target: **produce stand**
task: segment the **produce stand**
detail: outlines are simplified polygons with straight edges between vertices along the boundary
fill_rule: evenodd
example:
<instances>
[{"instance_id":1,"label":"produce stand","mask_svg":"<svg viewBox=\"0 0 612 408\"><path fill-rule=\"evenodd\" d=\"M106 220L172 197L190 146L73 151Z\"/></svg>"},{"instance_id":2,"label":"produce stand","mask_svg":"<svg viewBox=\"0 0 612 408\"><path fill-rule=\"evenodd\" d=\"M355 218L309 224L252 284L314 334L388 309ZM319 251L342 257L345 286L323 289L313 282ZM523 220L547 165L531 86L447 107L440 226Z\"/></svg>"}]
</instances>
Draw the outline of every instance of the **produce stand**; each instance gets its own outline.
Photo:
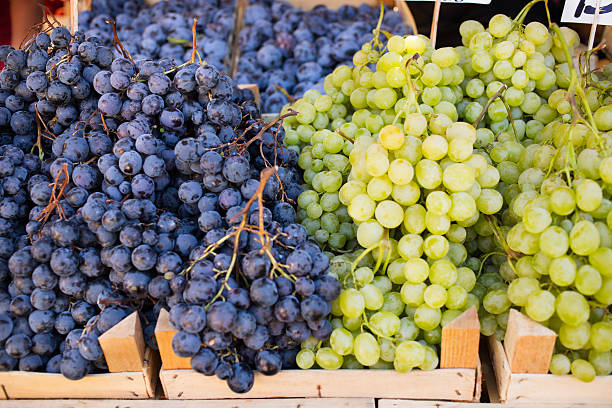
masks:
<instances>
[{"instance_id":1,"label":"produce stand","mask_svg":"<svg viewBox=\"0 0 612 408\"><path fill-rule=\"evenodd\" d=\"M167 312L161 311L156 328L156 336L162 358L162 366L160 377L165 397L171 400L178 399L228 399L261 398L387 398L468 401L478 401L480 397L480 361L478 357L479 331L479 323L475 308L471 308L442 329L442 346L441 369L426 371L415 370L404 374L391 370L284 370L273 376L268 377L257 374L252 390L244 394L236 394L230 391L225 382L213 377L207 377L190 369L190 360L178 357L171 350L171 340L175 330L169 325Z\"/></svg>"},{"instance_id":2,"label":"produce stand","mask_svg":"<svg viewBox=\"0 0 612 408\"><path fill-rule=\"evenodd\" d=\"M67 379L61 374L37 373L18 371L0 372L0 399L45 399L68 398L92 398L148 399L154 397L157 383L159 366L159 357L157 352L145 347L141 325L137 312L134 312L100 337L100 342L103 349L110 373L106 374L93 374L76 381Z\"/></svg>"},{"instance_id":3,"label":"produce stand","mask_svg":"<svg viewBox=\"0 0 612 408\"><path fill-rule=\"evenodd\" d=\"M569 375L559 376L548 374L548 368L554 345L555 335L550 330L526 317L516 310L512 310L509 317L508 326L504 344L493 337L488 337L489 350L497 384L488 384L495 388L501 402L533 404L550 403L566 403L570 404L579 402L593 406L597 404L610 404L612 385L612 376L598 376L591 382L585 383Z\"/></svg>"}]
</instances>

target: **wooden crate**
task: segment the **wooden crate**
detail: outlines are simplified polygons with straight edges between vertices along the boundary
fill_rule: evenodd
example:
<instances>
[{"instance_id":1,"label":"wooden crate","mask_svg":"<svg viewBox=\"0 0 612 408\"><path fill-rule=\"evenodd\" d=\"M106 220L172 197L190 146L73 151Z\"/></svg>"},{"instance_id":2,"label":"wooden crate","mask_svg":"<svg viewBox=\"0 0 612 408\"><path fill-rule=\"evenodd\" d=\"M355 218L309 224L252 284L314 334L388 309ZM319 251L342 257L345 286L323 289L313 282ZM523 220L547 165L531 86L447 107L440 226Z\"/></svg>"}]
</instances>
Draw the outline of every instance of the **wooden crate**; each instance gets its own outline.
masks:
<instances>
[{"instance_id":1,"label":"wooden crate","mask_svg":"<svg viewBox=\"0 0 612 408\"><path fill-rule=\"evenodd\" d=\"M203 403L199 401L179 400L172 401L164 400L144 400L140 401L110 400L43 400L33 400L25 401L8 401L1 404L3 408L39 408L43 403L46 408L201 408ZM245 399L232 401L231 408L375 408L376 404L373 399L358 399L354 398L336 399L325 399L311 398L309 399ZM229 408L227 400L210 400L206 402L205 408Z\"/></svg>"},{"instance_id":2,"label":"wooden crate","mask_svg":"<svg viewBox=\"0 0 612 408\"><path fill-rule=\"evenodd\" d=\"M501 402L534 404L549 403L586 404L590 407L599 404L612 406L612 376L599 376L593 381L587 384L569 375L559 376L548 374L549 363L552 355L556 336L554 332L528 318L516 310L512 309L508 321L508 326L503 344L492 336L488 338L489 351L494 369L496 384L488 384L497 388L489 395L498 395Z\"/></svg>"},{"instance_id":3,"label":"wooden crate","mask_svg":"<svg viewBox=\"0 0 612 408\"><path fill-rule=\"evenodd\" d=\"M234 394L225 383L214 376L205 376L190 369L189 359L179 358L171 351L171 340L175 332L169 324L167 311L161 311L155 332L162 360L160 379L166 397L171 400L182 399L233 399L256 398L388 398L466 401L480 400L480 361L478 357L479 332L480 328L475 307L471 308L442 329L441 368L433 371L423 371L417 370L407 373L399 373L393 370L286 370L270 377L256 374L253 389L245 394Z\"/></svg>"},{"instance_id":4,"label":"wooden crate","mask_svg":"<svg viewBox=\"0 0 612 408\"><path fill-rule=\"evenodd\" d=\"M93 374L76 381L70 380L60 374L40 373L18 371L0 372L0 399L43 399L66 398L110 398L133 399L147 399L155 396L155 389L158 377L160 362L157 352L145 347L141 324L136 311L101 336L100 341L109 368L110 374Z\"/></svg>"}]
</instances>

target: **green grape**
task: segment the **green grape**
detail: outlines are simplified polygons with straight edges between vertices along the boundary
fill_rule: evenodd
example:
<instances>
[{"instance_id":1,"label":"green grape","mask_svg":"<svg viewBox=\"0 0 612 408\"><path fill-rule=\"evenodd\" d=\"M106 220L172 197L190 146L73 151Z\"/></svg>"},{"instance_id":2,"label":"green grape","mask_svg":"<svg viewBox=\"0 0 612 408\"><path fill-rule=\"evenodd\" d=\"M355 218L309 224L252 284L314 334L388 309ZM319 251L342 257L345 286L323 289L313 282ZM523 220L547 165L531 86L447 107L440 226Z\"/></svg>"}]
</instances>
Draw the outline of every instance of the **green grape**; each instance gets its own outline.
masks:
<instances>
[{"instance_id":1,"label":"green grape","mask_svg":"<svg viewBox=\"0 0 612 408\"><path fill-rule=\"evenodd\" d=\"M562 354L554 354L552 357L549 368L550 372L555 375L567 375L570 371L570 361L568 357Z\"/></svg>"},{"instance_id":2,"label":"green grape","mask_svg":"<svg viewBox=\"0 0 612 408\"><path fill-rule=\"evenodd\" d=\"M569 238L566 232L560 227L554 226L550 226L541 233L539 237L539 246L541 251L552 258L558 257L566 253L569 247Z\"/></svg>"},{"instance_id":3,"label":"green grape","mask_svg":"<svg viewBox=\"0 0 612 408\"><path fill-rule=\"evenodd\" d=\"M376 203L368 195L364 194L359 194L350 201L348 207L348 211L353 220L357 222L363 222L373 217L376 207Z\"/></svg>"},{"instance_id":4,"label":"green grape","mask_svg":"<svg viewBox=\"0 0 612 408\"><path fill-rule=\"evenodd\" d=\"M600 274L596 269L589 265L582 265L578 270L575 279L575 284L576 288L581 294L589 296L593 295L599 291L602 285L602 278Z\"/></svg>"},{"instance_id":5,"label":"green grape","mask_svg":"<svg viewBox=\"0 0 612 408\"><path fill-rule=\"evenodd\" d=\"M343 316L342 319L343 326L348 330L353 331L360 329L362 322L361 314L360 316L359 316L355 318L350 318L346 316Z\"/></svg>"},{"instance_id":6,"label":"green grape","mask_svg":"<svg viewBox=\"0 0 612 408\"><path fill-rule=\"evenodd\" d=\"M427 195L426 202L427 211L436 215L444 215L450 210L451 206L451 198L447 194L442 191L434 191Z\"/></svg>"},{"instance_id":7,"label":"green grape","mask_svg":"<svg viewBox=\"0 0 612 408\"><path fill-rule=\"evenodd\" d=\"M411 182L413 178L414 174L414 170L411 164L407 159L397 158L390 163L388 171L388 176L391 182L395 185L405 185Z\"/></svg>"},{"instance_id":8,"label":"green grape","mask_svg":"<svg viewBox=\"0 0 612 408\"><path fill-rule=\"evenodd\" d=\"M562 323L558 331L559 341L563 346L571 350L578 350L584 348L589 341L590 331L591 325L587 322L582 323L582 324L575 326Z\"/></svg>"},{"instance_id":9,"label":"green grape","mask_svg":"<svg viewBox=\"0 0 612 408\"><path fill-rule=\"evenodd\" d=\"M490 336L494 334L497 327L497 321L494 315L487 314L481 317L480 316L481 333L485 336Z\"/></svg>"},{"instance_id":10,"label":"green grape","mask_svg":"<svg viewBox=\"0 0 612 408\"><path fill-rule=\"evenodd\" d=\"M328 369L333 370L338 369L342 366L343 362L343 357L337 353L330 347L321 347L316 353L316 361L319 366L324 369Z\"/></svg>"},{"instance_id":11,"label":"green grape","mask_svg":"<svg viewBox=\"0 0 612 408\"><path fill-rule=\"evenodd\" d=\"M444 257L448 252L449 248L449 242L444 236L432 234L425 239L423 247L424 253L429 257L433 259L440 259Z\"/></svg>"},{"instance_id":12,"label":"green grape","mask_svg":"<svg viewBox=\"0 0 612 408\"><path fill-rule=\"evenodd\" d=\"M402 130L398 127L394 125L387 125L380 130L379 136L381 143L383 147L389 150L397 150L403 145L404 141L404 136Z\"/></svg>"},{"instance_id":13,"label":"green grape","mask_svg":"<svg viewBox=\"0 0 612 408\"><path fill-rule=\"evenodd\" d=\"M400 205L390 200L386 200L379 203L376 208L375 213L376 220L385 228L393 228L397 227L402 224L403 218L403 211Z\"/></svg>"},{"instance_id":14,"label":"green grape","mask_svg":"<svg viewBox=\"0 0 612 408\"><path fill-rule=\"evenodd\" d=\"M384 300L383 295L377 287L369 283L358 289L363 297L366 309L371 310L378 310L383 307Z\"/></svg>"},{"instance_id":15,"label":"green grape","mask_svg":"<svg viewBox=\"0 0 612 408\"><path fill-rule=\"evenodd\" d=\"M582 211L589 212L593 211L597 209L601 203L602 199L602 192L600 187L598 183L592 180L584 179L575 187L576 195L576 204Z\"/></svg>"},{"instance_id":16,"label":"green grape","mask_svg":"<svg viewBox=\"0 0 612 408\"><path fill-rule=\"evenodd\" d=\"M584 382L590 382L594 380L596 376L595 368L587 361L582 359L577 359L571 362L571 372L573 376Z\"/></svg>"},{"instance_id":17,"label":"green grape","mask_svg":"<svg viewBox=\"0 0 612 408\"><path fill-rule=\"evenodd\" d=\"M408 260L414 258L418 258L422 255L423 251L423 240L421 236L416 234L405 234L398 242L398 252L403 259Z\"/></svg>"},{"instance_id":18,"label":"green grape","mask_svg":"<svg viewBox=\"0 0 612 408\"><path fill-rule=\"evenodd\" d=\"M381 311L372 315L369 321L370 326L376 333L386 337L390 337L396 334L400 328L401 323L399 317L391 312L385 311Z\"/></svg>"},{"instance_id":19,"label":"green grape","mask_svg":"<svg viewBox=\"0 0 612 408\"><path fill-rule=\"evenodd\" d=\"M406 260L403 269L407 282L411 283L416 284L423 282L428 278L429 274L429 266L426 261L418 257L413 257Z\"/></svg>"},{"instance_id":20,"label":"green grape","mask_svg":"<svg viewBox=\"0 0 612 408\"><path fill-rule=\"evenodd\" d=\"M367 185L367 193L373 200L380 201L386 199L390 195L392 191L393 185L390 179L385 175L379 177L375 177L370 180Z\"/></svg>"},{"instance_id":21,"label":"green grape","mask_svg":"<svg viewBox=\"0 0 612 408\"><path fill-rule=\"evenodd\" d=\"M529 297L525 306L525 311L528 316L535 321L542 322L547 320L555 313L555 296L547 290L541 290Z\"/></svg>"},{"instance_id":22,"label":"green grape","mask_svg":"<svg viewBox=\"0 0 612 408\"><path fill-rule=\"evenodd\" d=\"M414 340L419 336L420 330L412 318L406 317L402 317L400 320L400 327L397 334L398 341L409 341Z\"/></svg>"},{"instance_id":23,"label":"green grape","mask_svg":"<svg viewBox=\"0 0 612 408\"><path fill-rule=\"evenodd\" d=\"M492 290L484 296L483 302L483 306L486 311L492 314L500 314L505 312L510 308L511 304L506 292L502 290Z\"/></svg>"},{"instance_id":24,"label":"green grape","mask_svg":"<svg viewBox=\"0 0 612 408\"><path fill-rule=\"evenodd\" d=\"M503 197L498 191L491 189L486 188L482 189L481 193L476 202L478 210L484 214L494 214L498 212L502 207L503 203Z\"/></svg>"},{"instance_id":25,"label":"green grape","mask_svg":"<svg viewBox=\"0 0 612 408\"><path fill-rule=\"evenodd\" d=\"M432 308L424 304L417 307L414 317L415 324L422 330L433 330L440 324L441 318L441 313L440 309L436 308Z\"/></svg>"},{"instance_id":26,"label":"green grape","mask_svg":"<svg viewBox=\"0 0 612 408\"><path fill-rule=\"evenodd\" d=\"M404 304L401 299L401 295L396 292L388 292L390 293L385 293L384 298L384 302L383 306L381 310L383 311L390 312L398 316L402 313L404 308Z\"/></svg>"},{"instance_id":27,"label":"green grape","mask_svg":"<svg viewBox=\"0 0 612 408\"><path fill-rule=\"evenodd\" d=\"M354 348L353 353L358 361L365 366L371 366L375 364L379 360L380 356L380 347L378 343L373 335L369 333L361 333L355 337L354 342Z\"/></svg>"},{"instance_id":28,"label":"green grape","mask_svg":"<svg viewBox=\"0 0 612 408\"><path fill-rule=\"evenodd\" d=\"M576 276L576 265L572 257L565 255L558 258L552 260L549 266L549 274L551 281L557 285L562 287L571 285L574 281Z\"/></svg>"},{"instance_id":29,"label":"green grape","mask_svg":"<svg viewBox=\"0 0 612 408\"><path fill-rule=\"evenodd\" d=\"M555 309L558 316L563 322L569 325L576 326L586 322L589 316L589 306L587 300L580 293L573 291L563 291L557 298L555 302Z\"/></svg>"},{"instance_id":30,"label":"green grape","mask_svg":"<svg viewBox=\"0 0 612 408\"><path fill-rule=\"evenodd\" d=\"M400 260L395 260L388 266L387 270L387 274L392 283L399 284L403 284L406 280L403 273L404 261Z\"/></svg>"},{"instance_id":31,"label":"green grape","mask_svg":"<svg viewBox=\"0 0 612 408\"><path fill-rule=\"evenodd\" d=\"M566 187L560 187L552 191L549 199L551 210L555 213L559 215L568 215L574 211L576 204L574 192L570 189Z\"/></svg>"},{"instance_id":32,"label":"green grape","mask_svg":"<svg viewBox=\"0 0 612 408\"><path fill-rule=\"evenodd\" d=\"M425 221L426 211L424 207L419 204L415 204L407 208L404 213L404 226L409 233L416 234L420 234L425 228Z\"/></svg>"},{"instance_id":33,"label":"green grape","mask_svg":"<svg viewBox=\"0 0 612 408\"><path fill-rule=\"evenodd\" d=\"M588 258L589 262L603 277L610 278L612 277L612 268L609 266L612 265L612 248L598 248L595 252L591 253ZM610 305L610 302L605 303Z\"/></svg>"},{"instance_id":34,"label":"green grape","mask_svg":"<svg viewBox=\"0 0 612 408\"><path fill-rule=\"evenodd\" d=\"M352 353L353 349L353 337L350 331L344 328L337 328L332 331L329 339L330 345L333 351L342 356L345 356Z\"/></svg>"},{"instance_id":35,"label":"green grape","mask_svg":"<svg viewBox=\"0 0 612 408\"><path fill-rule=\"evenodd\" d=\"M406 206L411 206L417 202L420 196L420 189L414 180L404 185L393 184L391 195L394 201L401 205Z\"/></svg>"},{"instance_id":36,"label":"green grape","mask_svg":"<svg viewBox=\"0 0 612 408\"><path fill-rule=\"evenodd\" d=\"M432 308L437 309L441 308L446 303L447 297L447 292L445 288L439 285L434 284L427 287L424 292L424 301L428 306Z\"/></svg>"},{"instance_id":37,"label":"green grape","mask_svg":"<svg viewBox=\"0 0 612 408\"><path fill-rule=\"evenodd\" d=\"M601 352L593 349L589 351L588 360L591 363L595 370L597 375L605 376L612 373L612 351Z\"/></svg>"},{"instance_id":38,"label":"green grape","mask_svg":"<svg viewBox=\"0 0 612 408\"><path fill-rule=\"evenodd\" d=\"M426 286L423 282L415 284L407 283L403 283L400 293L402 300L406 305L416 307L420 306L424 301L424 293Z\"/></svg>"},{"instance_id":39,"label":"green grape","mask_svg":"<svg viewBox=\"0 0 612 408\"><path fill-rule=\"evenodd\" d=\"M542 232L550 225L552 221L552 217L549 211L543 208L535 206L531 206L526 207L523 214L523 224L526 230L531 233L538 234Z\"/></svg>"},{"instance_id":40,"label":"green grape","mask_svg":"<svg viewBox=\"0 0 612 408\"><path fill-rule=\"evenodd\" d=\"M535 294L539 292L540 288L538 279L527 277L521 277L509 283L507 294L508 298L514 305L521 306L526 306L530 297Z\"/></svg>"},{"instance_id":41,"label":"green grape","mask_svg":"<svg viewBox=\"0 0 612 408\"><path fill-rule=\"evenodd\" d=\"M361 315L365 308L365 301L362 294L358 290L349 288L344 290L340 295L339 301L340 305L343 315L349 318L355 318Z\"/></svg>"},{"instance_id":42,"label":"green grape","mask_svg":"<svg viewBox=\"0 0 612 408\"><path fill-rule=\"evenodd\" d=\"M452 310L456 310L461 309L467 304L468 296L467 290L461 286L455 285L449 288L447 292L447 299L445 305L448 309Z\"/></svg>"},{"instance_id":43,"label":"green grape","mask_svg":"<svg viewBox=\"0 0 612 408\"><path fill-rule=\"evenodd\" d=\"M437 326L435 329L427 331L423 331L423 339L427 344L432 345L436 345L441 343L441 327Z\"/></svg>"},{"instance_id":44,"label":"green grape","mask_svg":"<svg viewBox=\"0 0 612 408\"><path fill-rule=\"evenodd\" d=\"M296 356L296 363L300 369L309 369L314 365L315 361L315 353L309 349L304 348L298 352Z\"/></svg>"},{"instance_id":45,"label":"green grape","mask_svg":"<svg viewBox=\"0 0 612 408\"><path fill-rule=\"evenodd\" d=\"M448 147L448 143L446 139L442 136L433 134L427 137L423 140L421 148L423 156L427 159L432 160L439 160L446 156L447 151Z\"/></svg>"},{"instance_id":46,"label":"green grape","mask_svg":"<svg viewBox=\"0 0 612 408\"><path fill-rule=\"evenodd\" d=\"M591 326L590 335L590 342L593 348L594 349L601 352L606 352L612 350L612 324L608 322L602 321L595 323Z\"/></svg>"},{"instance_id":47,"label":"green grape","mask_svg":"<svg viewBox=\"0 0 612 408\"><path fill-rule=\"evenodd\" d=\"M444 186L452 192L460 192L467 191L471 188L475 181L475 173L473 169L464 163L454 163L444 169L443 178ZM421 184L423 187L431 189L438 186L429 187ZM418 173L417 178L418 180Z\"/></svg>"},{"instance_id":48,"label":"green grape","mask_svg":"<svg viewBox=\"0 0 612 408\"><path fill-rule=\"evenodd\" d=\"M442 170L437 162L431 160L425 159L421 159L417 164L415 170L415 174L418 184L427 189L434 189L442 183Z\"/></svg>"},{"instance_id":49,"label":"green grape","mask_svg":"<svg viewBox=\"0 0 612 408\"><path fill-rule=\"evenodd\" d=\"M457 278L454 284L464 288L467 292L471 292L474 287L476 283L476 276L473 270L469 268L465 267L457 268Z\"/></svg>"}]
</instances>

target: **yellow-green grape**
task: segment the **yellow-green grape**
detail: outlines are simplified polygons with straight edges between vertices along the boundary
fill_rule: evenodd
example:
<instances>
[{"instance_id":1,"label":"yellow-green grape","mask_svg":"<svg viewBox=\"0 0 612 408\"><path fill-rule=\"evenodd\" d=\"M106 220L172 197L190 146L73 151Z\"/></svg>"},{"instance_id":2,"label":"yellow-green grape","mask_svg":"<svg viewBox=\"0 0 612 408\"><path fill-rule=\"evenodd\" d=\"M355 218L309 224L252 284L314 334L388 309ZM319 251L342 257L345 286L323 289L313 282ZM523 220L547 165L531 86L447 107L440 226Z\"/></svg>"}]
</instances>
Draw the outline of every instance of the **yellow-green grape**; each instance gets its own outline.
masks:
<instances>
[{"instance_id":1,"label":"yellow-green grape","mask_svg":"<svg viewBox=\"0 0 612 408\"><path fill-rule=\"evenodd\" d=\"M390 180L393 184L398 185L405 185L411 182L414 176L414 170L412 164L408 160L401 158L397 158L390 163L389 168L387 173Z\"/></svg>"},{"instance_id":2,"label":"yellow-green grape","mask_svg":"<svg viewBox=\"0 0 612 408\"><path fill-rule=\"evenodd\" d=\"M319 366L324 369L328 369L332 370L339 369L342 365L343 361L343 357L337 353L330 347L321 347L316 353L316 361Z\"/></svg>"},{"instance_id":3,"label":"yellow-green grape","mask_svg":"<svg viewBox=\"0 0 612 408\"><path fill-rule=\"evenodd\" d=\"M380 347L378 343L373 335L369 333L361 333L355 337L354 342L354 348L353 353L359 362L360 363L365 366L371 366L375 364L379 360L380 356Z\"/></svg>"},{"instance_id":4,"label":"yellow-green grape","mask_svg":"<svg viewBox=\"0 0 612 408\"><path fill-rule=\"evenodd\" d=\"M311 349L304 348L298 352L296 356L296 363L300 369L309 369L314 365L315 361L315 354Z\"/></svg>"}]
</instances>

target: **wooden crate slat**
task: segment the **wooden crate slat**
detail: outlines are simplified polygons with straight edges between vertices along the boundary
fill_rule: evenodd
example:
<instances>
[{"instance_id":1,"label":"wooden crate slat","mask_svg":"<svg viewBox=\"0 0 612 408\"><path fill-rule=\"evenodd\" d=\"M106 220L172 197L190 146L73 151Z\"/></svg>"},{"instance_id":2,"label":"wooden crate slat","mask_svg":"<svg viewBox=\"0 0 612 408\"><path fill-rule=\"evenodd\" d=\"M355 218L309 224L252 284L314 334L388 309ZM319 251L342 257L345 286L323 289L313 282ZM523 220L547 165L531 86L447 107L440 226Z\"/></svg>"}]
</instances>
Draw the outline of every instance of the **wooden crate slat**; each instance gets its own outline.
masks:
<instances>
[{"instance_id":1,"label":"wooden crate slat","mask_svg":"<svg viewBox=\"0 0 612 408\"><path fill-rule=\"evenodd\" d=\"M172 338L177 331L170 324L168 319L169 315L167 310L162 309L159 314L157 323L155 329L155 335L162 363L163 366L169 369L191 369L190 359L177 356L173 351L171 346Z\"/></svg>"},{"instance_id":2,"label":"wooden crate slat","mask_svg":"<svg viewBox=\"0 0 612 408\"><path fill-rule=\"evenodd\" d=\"M489 348L497 382L498 393L502 402L538 405L545 403L552 403L583 404L589 408L597 404L606 404L612 407L612 376L599 376L593 381L587 384L569 375L557 376L550 374L512 373L502 344L492 336L489 339Z\"/></svg>"},{"instance_id":3,"label":"wooden crate slat","mask_svg":"<svg viewBox=\"0 0 612 408\"><path fill-rule=\"evenodd\" d=\"M148 393L146 384L147 380L143 372L131 372L89 375L80 380L75 381L67 379L60 374L39 373L13 371L9 372L0 372L0 387L4 398L11 399L23 399L42 398L46 399L59 398L108 398L141 399L153 397Z\"/></svg>"},{"instance_id":4,"label":"wooden crate slat","mask_svg":"<svg viewBox=\"0 0 612 408\"><path fill-rule=\"evenodd\" d=\"M515 309L510 309L507 327L504 342L504 347L510 368L512 373L536 373L547 374L554 349L555 341L557 336L555 332L534 321Z\"/></svg>"},{"instance_id":5,"label":"wooden crate slat","mask_svg":"<svg viewBox=\"0 0 612 408\"><path fill-rule=\"evenodd\" d=\"M141 324L138 316L138 312L134 312L99 337L99 342L104 354L110 373L137 371L143 370L143 362L145 351L145 344Z\"/></svg>"},{"instance_id":6,"label":"wooden crate slat","mask_svg":"<svg viewBox=\"0 0 612 408\"><path fill-rule=\"evenodd\" d=\"M390 399L380 399L377 404L378 408L516 408L514 407L523 408L530 406L520 403L488 403L474 402L470 403L464 402L436 401L421 401ZM539 403L536 408L576 408L580 407L589 408L610 408L610 404L592 404L584 405L573 403L557 403L553 404Z\"/></svg>"},{"instance_id":7,"label":"wooden crate slat","mask_svg":"<svg viewBox=\"0 0 612 408\"><path fill-rule=\"evenodd\" d=\"M201 401L179 400L174 401L162 400L133 400L128 403L123 400L98 400L94 401L88 400L31 400L27 401L8 401L2 404L3 408L39 408L43 406L47 408L168 408L201 408L203 405ZM313 398L311 399L251 399L235 400L231 402L231 408L375 408L375 403L373 399L346 398L342 399L325 399ZM229 408L228 400L210 400L206 402L205 408Z\"/></svg>"},{"instance_id":8,"label":"wooden crate slat","mask_svg":"<svg viewBox=\"0 0 612 408\"><path fill-rule=\"evenodd\" d=\"M25 372L20 371L0 372L0 399L15 399L92 398L148 399L155 396L155 390L158 378L160 363L157 352L145 347L144 340L138 313L134 312L100 337L100 343L105 355L110 370L121 371L102 374L93 374L76 381L70 380L60 374Z\"/></svg>"},{"instance_id":9,"label":"wooden crate slat","mask_svg":"<svg viewBox=\"0 0 612 408\"><path fill-rule=\"evenodd\" d=\"M569 375L561 376L557 376L550 374L529 374L513 373L511 377L511 382L508 389L507 402L535 403L539 403L543 401L550 402L559 402L578 403L587 404L590 408L590 404L608 404L612 407L612 376L601 376L589 383L583 382Z\"/></svg>"},{"instance_id":10,"label":"wooden crate slat","mask_svg":"<svg viewBox=\"0 0 612 408\"><path fill-rule=\"evenodd\" d=\"M477 313L476 307L473 306L442 328L442 337L440 363L440 368L477 368L479 359L478 352L479 351L480 325Z\"/></svg>"},{"instance_id":11,"label":"wooden crate slat","mask_svg":"<svg viewBox=\"0 0 612 408\"><path fill-rule=\"evenodd\" d=\"M246 394L236 394L229 389L225 381L219 380L215 377L208 377L191 370L166 370L162 368L160 376L167 399L210 399L275 398L314 398L318 397L341 398L389 398L422 399L442 399L460 401L472 401L474 397L476 378L476 369L442 369L431 371L414 370L408 373L399 373L393 370L290 370L282 371L277 375L268 377L256 374L254 388Z\"/></svg>"}]
</instances>

